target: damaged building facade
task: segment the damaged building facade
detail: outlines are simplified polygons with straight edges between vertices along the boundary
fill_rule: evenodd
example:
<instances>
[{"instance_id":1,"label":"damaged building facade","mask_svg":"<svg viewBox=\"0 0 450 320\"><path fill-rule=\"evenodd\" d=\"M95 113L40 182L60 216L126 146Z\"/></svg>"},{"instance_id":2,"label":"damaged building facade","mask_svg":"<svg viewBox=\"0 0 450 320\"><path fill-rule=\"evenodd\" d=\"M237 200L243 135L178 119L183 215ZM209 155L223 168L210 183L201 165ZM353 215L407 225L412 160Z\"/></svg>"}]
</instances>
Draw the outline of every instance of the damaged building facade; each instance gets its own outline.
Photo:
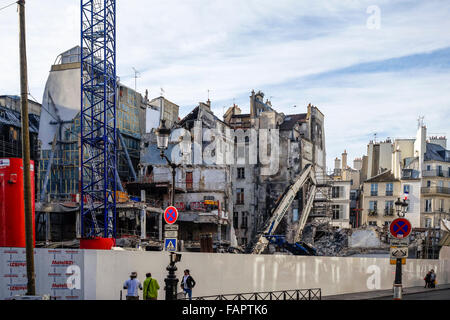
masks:
<instances>
[{"instance_id":1,"label":"damaged building facade","mask_svg":"<svg viewBox=\"0 0 450 320\"><path fill-rule=\"evenodd\" d=\"M231 226L232 198L230 167L226 163L219 164L215 159L216 154L222 146L217 143L218 139L217 132L222 134L221 139L226 141L225 130L230 128L215 116L211 110L210 101L206 103L201 103L185 117L176 123L168 122L172 130L169 142L169 146L165 153L168 159L176 165L175 172L175 188L174 205L180 213L177 222L179 226L178 236L181 250L193 251L208 250L201 245L202 237L210 237L217 251L231 246L235 246L234 233ZM138 181L127 185L128 193L145 195L146 202L160 208L165 208L171 205L172 175L172 169L165 159L161 158L157 143L155 129L144 135L141 145L141 160ZM162 215L155 215L151 217L153 229L159 231L153 235L155 241L162 241ZM188 152L181 153L180 142L186 135L189 146ZM178 114L178 110L167 111L163 114L169 115ZM211 139L214 134L215 138Z\"/></svg>"},{"instance_id":2,"label":"damaged building facade","mask_svg":"<svg viewBox=\"0 0 450 320\"><path fill-rule=\"evenodd\" d=\"M325 157L326 159L324 124L324 116L317 107L309 105L307 112L303 114L285 115L276 111L269 100L264 101L264 93L252 91L250 98L250 114L243 114L238 106L234 105L228 109L224 116L224 121L236 132L234 137L235 153L235 162L231 167L231 172L233 183L233 224L238 242L243 247L250 247L257 234L261 232L266 221L270 216L278 199L299 174L307 164L314 164L317 178L322 181L326 175ZM287 241L293 241L305 202L305 191L300 191L277 230L277 234L286 236ZM314 209L310 216L326 216L328 212ZM252 154L257 156L257 162L251 162ZM278 133L273 137L272 132Z\"/></svg>"},{"instance_id":3,"label":"damaged building facade","mask_svg":"<svg viewBox=\"0 0 450 320\"><path fill-rule=\"evenodd\" d=\"M81 48L77 46L59 55L51 67L43 95L42 108L46 111L41 113L38 136L40 147L36 184L37 193L36 214L37 236L38 244L65 241L72 241L79 237L80 184L79 169L81 160L80 143L80 99L81 95L80 86L80 58ZM147 94L144 96L119 82L117 88L116 115L116 123L118 136L117 147L118 162L116 170L118 195L117 200L118 218L119 223L117 227L118 236L136 236L135 219L139 220L139 215L142 205L134 202L125 194L125 185L137 179L137 170L140 160L140 149L141 135L145 133L147 109L154 110L159 108L150 105Z\"/></svg>"},{"instance_id":4,"label":"damaged building facade","mask_svg":"<svg viewBox=\"0 0 450 320\"><path fill-rule=\"evenodd\" d=\"M22 135L21 130L22 126L21 115L21 100L19 96L3 95L0 98L0 158L22 158ZM29 113L30 152L30 159L36 162L39 158L39 143L38 138L39 126L39 122L41 111L41 104L28 99Z\"/></svg>"}]
</instances>

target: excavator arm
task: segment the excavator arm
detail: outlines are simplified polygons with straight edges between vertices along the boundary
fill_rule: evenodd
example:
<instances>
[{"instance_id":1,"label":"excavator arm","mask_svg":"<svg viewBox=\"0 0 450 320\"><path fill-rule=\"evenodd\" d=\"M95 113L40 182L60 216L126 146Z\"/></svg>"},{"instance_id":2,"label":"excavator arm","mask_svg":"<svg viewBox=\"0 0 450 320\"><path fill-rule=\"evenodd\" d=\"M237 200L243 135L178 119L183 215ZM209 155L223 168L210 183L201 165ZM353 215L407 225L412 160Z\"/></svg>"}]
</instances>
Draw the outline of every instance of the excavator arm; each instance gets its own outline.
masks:
<instances>
[{"instance_id":1,"label":"excavator arm","mask_svg":"<svg viewBox=\"0 0 450 320\"><path fill-rule=\"evenodd\" d=\"M272 215L265 225L263 232L257 236L257 241L252 250L252 254L261 254L270 242L269 238L272 236L287 211L291 205L297 193L308 181L312 182L307 204L301 218L297 232L297 238L303 228L312 206L315 194L316 186L315 187L316 182L312 165L308 164L302 171L296 180L284 193L277 203L276 208L272 211Z\"/></svg>"}]
</instances>

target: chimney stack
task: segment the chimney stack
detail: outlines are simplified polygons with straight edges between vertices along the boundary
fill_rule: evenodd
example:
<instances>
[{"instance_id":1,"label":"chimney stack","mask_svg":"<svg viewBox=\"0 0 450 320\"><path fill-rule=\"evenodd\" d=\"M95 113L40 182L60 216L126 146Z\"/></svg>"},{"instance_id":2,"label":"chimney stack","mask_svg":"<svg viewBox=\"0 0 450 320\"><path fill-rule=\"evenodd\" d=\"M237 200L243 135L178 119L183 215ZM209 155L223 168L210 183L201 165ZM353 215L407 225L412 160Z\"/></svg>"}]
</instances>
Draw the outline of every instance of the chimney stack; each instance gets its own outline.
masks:
<instances>
[{"instance_id":1,"label":"chimney stack","mask_svg":"<svg viewBox=\"0 0 450 320\"><path fill-rule=\"evenodd\" d=\"M347 167L347 154L346 149L343 154L342 152L342 168L344 171Z\"/></svg>"}]
</instances>

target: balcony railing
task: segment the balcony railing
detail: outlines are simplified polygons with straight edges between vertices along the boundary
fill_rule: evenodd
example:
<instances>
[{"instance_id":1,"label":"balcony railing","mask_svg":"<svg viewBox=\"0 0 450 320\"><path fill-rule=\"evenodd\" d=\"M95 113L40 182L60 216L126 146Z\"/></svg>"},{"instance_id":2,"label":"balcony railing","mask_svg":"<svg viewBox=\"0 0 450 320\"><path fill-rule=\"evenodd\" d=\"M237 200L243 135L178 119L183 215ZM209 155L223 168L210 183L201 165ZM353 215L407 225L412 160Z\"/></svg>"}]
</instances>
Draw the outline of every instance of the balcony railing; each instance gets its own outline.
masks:
<instances>
[{"instance_id":1,"label":"balcony railing","mask_svg":"<svg viewBox=\"0 0 450 320\"><path fill-rule=\"evenodd\" d=\"M450 195L450 188L434 186L435 187L422 187L421 190L422 194L443 194Z\"/></svg>"},{"instance_id":2,"label":"balcony railing","mask_svg":"<svg viewBox=\"0 0 450 320\"><path fill-rule=\"evenodd\" d=\"M372 196L378 196L378 191L371 191L370 194Z\"/></svg>"},{"instance_id":3,"label":"balcony railing","mask_svg":"<svg viewBox=\"0 0 450 320\"><path fill-rule=\"evenodd\" d=\"M393 191L386 191L386 196L393 196Z\"/></svg>"},{"instance_id":4,"label":"balcony railing","mask_svg":"<svg viewBox=\"0 0 450 320\"><path fill-rule=\"evenodd\" d=\"M450 177L450 172L445 171L435 169L437 170L426 170L422 172L423 177Z\"/></svg>"},{"instance_id":5,"label":"balcony railing","mask_svg":"<svg viewBox=\"0 0 450 320\"><path fill-rule=\"evenodd\" d=\"M375 210L369 210L368 212L368 216L378 216L378 212L375 208Z\"/></svg>"}]
</instances>

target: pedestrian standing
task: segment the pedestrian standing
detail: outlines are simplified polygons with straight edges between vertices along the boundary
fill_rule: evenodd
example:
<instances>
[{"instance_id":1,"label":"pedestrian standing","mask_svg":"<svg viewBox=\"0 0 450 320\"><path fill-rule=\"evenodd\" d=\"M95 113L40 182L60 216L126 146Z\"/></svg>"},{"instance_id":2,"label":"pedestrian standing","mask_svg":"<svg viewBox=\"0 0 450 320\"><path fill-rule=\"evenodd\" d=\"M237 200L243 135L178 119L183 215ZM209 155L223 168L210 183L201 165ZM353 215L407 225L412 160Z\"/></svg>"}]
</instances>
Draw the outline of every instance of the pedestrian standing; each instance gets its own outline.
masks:
<instances>
[{"instance_id":1,"label":"pedestrian standing","mask_svg":"<svg viewBox=\"0 0 450 320\"><path fill-rule=\"evenodd\" d=\"M143 299L146 300L157 300L158 295L158 291L160 287L156 279L152 278L151 273L147 273L146 276L146 280L144 281L143 290Z\"/></svg>"},{"instance_id":2,"label":"pedestrian standing","mask_svg":"<svg viewBox=\"0 0 450 320\"><path fill-rule=\"evenodd\" d=\"M142 290L142 286L138 279L137 278L137 272L132 272L129 279L125 282L123 288L128 290L126 296L126 300L139 300L139 294L138 289Z\"/></svg>"},{"instance_id":3,"label":"pedestrian standing","mask_svg":"<svg viewBox=\"0 0 450 320\"><path fill-rule=\"evenodd\" d=\"M433 269L431 270L430 279L430 286L431 288L435 288L436 280L436 275Z\"/></svg>"},{"instance_id":4,"label":"pedestrian standing","mask_svg":"<svg viewBox=\"0 0 450 320\"><path fill-rule=\"evenodd\" d=\"M192 276L191 277L190 272L187 268L185 271L184 269L184 274L183 279L181 283L181 288L185 291L183 292L189 296L189 300L192 300L192 289L195 287L196 283Z\"/></svg>"},{"instance_id":5,"label":"pedestrian standing","mask_svg":"<svg viewBox=\"0 0 450 320\"><path fill-rule=\"evenodd\" d=\"M430 288L430 281L431 275L431 271L428 271L428 272L424 278L425 282L425 287L423 288Z\"/></svg>"}]
</instances>

